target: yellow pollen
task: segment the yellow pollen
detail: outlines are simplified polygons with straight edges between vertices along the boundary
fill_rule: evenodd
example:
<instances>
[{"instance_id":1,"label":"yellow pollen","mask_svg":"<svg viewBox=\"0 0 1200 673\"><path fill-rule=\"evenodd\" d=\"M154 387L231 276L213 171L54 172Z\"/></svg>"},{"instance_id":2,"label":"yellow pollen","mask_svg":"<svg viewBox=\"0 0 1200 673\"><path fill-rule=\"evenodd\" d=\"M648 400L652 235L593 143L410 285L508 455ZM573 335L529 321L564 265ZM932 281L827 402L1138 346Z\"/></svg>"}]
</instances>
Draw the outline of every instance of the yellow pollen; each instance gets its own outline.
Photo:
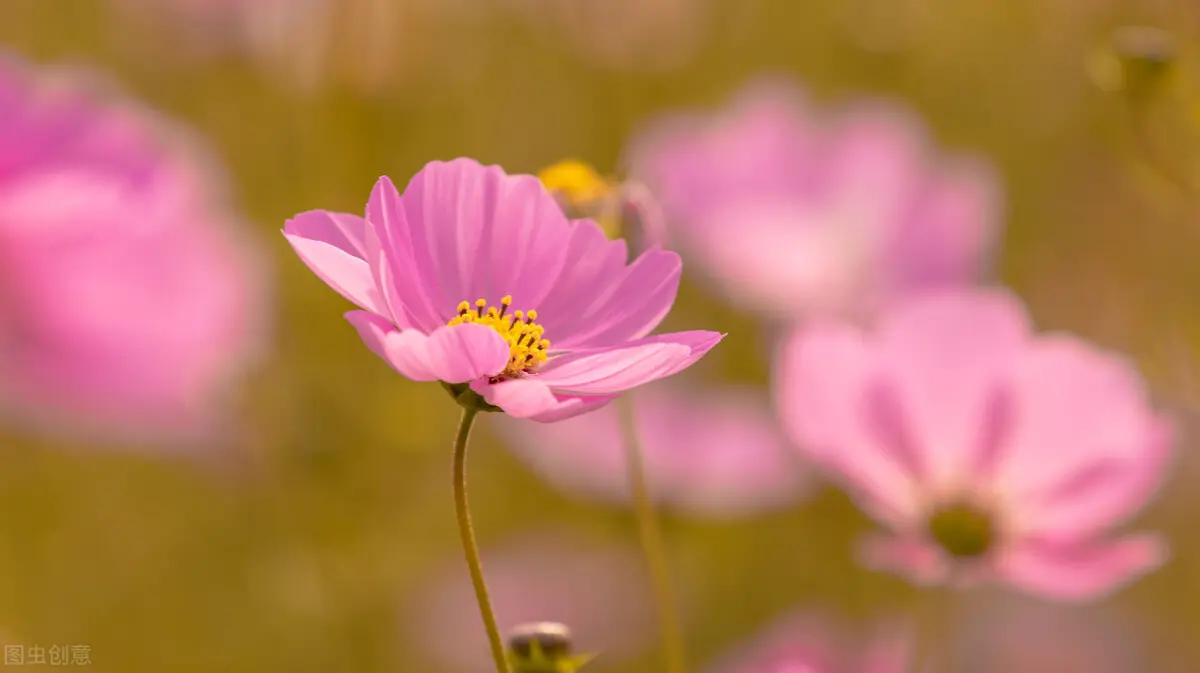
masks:
<instances>
[{"instance_id":1,"label":"yellow pollen","mask_svg":"<svg viewBox=\"0 0 1200 673\"><path fill-rule=\"evenodd\" d=\"M613 186L591 167L587 164L576 160L564 160L545 168L538 174L538 178L548 190L559 195L571 205L577 206L596 201L609 195L613 190Z\"/></svg>"},{"instance_id":2,"label":"yellow pollen","mask_svg":"<svg viewBox=\"0 0 1200 673\"><path fill-rule=\"evenodd\" d=\"M494 379L516 378L533 371L547 360L547 353L551 342L543 338L544 327L534 322L538 315L536 310L507 312L512 303L512 296L506 295L501 300L499 309L488 305L486 299L480 298L474 302L462 301L457 308L459 314L448 322L449 326L470 323L485 325L497 331L509 345L510 357L505 369Z\"/></svg>"}]
</instances>

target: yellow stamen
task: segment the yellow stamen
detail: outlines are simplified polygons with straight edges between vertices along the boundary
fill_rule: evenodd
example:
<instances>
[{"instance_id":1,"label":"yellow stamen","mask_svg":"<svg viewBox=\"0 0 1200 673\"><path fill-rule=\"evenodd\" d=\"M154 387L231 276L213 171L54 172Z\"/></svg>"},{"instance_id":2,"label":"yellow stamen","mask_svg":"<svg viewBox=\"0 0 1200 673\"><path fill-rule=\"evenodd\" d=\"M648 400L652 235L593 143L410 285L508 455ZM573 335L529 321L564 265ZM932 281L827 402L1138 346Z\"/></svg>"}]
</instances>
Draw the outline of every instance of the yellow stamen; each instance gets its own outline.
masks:
<instances>
[{"instance_id":1,"label":"yellow stamen","mask_svg":"<svg viewBox=\"0 0 1200 673\"><path fill-rule=\"evenodd\" d=\"M486 299L481 298L472 303L465 300L458 305L458 315L447 323L451 326L469 323L481 324L492 328L502 336L510 348L510 358L503 372L496 376L495 380L519 377L531 372L547 360L547 353L551 341L541 338L545 328L535 322L538 315L536 309L525 312L518 310L509 315L505 315L512 302L512 296L506 295L501 300L499 309L488 305ZM477 310L471 311L472 305Z\"/></svg>"},{"instance_id":2,"label":"yellow stamen","mask_svg":"<svg viewBox=\"0 0 1200 673\"><path fill-rule=\"evenodd\" d=\"M575 160L563 160L544 169L538 175L539 180L556 198L569 217L591 219L597 222L608 237L614 239L620 236L621 220L619 210L619 195L616 183L603 177L588 164Z\"/></svg>"}]
</instances>

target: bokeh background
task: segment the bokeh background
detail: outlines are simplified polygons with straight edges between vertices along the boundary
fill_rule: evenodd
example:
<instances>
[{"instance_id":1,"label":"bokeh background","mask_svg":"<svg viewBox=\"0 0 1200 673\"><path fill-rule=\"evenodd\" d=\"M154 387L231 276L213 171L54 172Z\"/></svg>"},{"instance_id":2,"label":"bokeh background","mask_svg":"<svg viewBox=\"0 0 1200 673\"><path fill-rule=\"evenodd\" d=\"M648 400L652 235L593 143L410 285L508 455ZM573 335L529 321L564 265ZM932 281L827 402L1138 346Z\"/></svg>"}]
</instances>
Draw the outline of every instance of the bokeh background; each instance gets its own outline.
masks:
<instances>
[{"instance_id":1,"label":"bokeh background","mask_svg":"<svg viewBox=\"0 0 1200 673\"><path fill-rule=\"evenodd\" d=\"M1171 534L1171 564L1100 605L1064 609L982 592L959 597L943 635L957 647L997 653L1067 646L1108 653L1104 663L1126 673L1188 673L1200 667L1200 466L1190 431L1200 397L1200 196L1177 183L1200 180L1200 86L1195 85L1200 6L1190 2L1083 0L376 0L0 0L0 46L38 62L82 65L108 72L126 92L203 133L228 169L249 233L264 249L276 291L270 352L237 395L236 432L209 447L116 449L7 431L0 480L0 632L6 645L90 644L93 670L119 672L458 671L440 652L479 645L475 621L455 622L436 589L444 576L465 573L454 528L449 483L449 442L459 412L438 387L404 382L366 350L340 316L349 306L300 264L278 232L287 216L313 208L358 212L380 174L402 183L427 161L466 155L524 173L571 156L618 174L628 138L646 119L677 107L719 104L753 74L793 75L822 103L867 94L894 97L924 116L940 146L988 157L1001 174L1007 196L998 277L1023 295L1040 327L1069 330L1133 355L1186 427L1170 485L1142 521ZM669 513L663 525L681 590L692 660L701 665L796 608L863 625L908 613L916 593L899 579L865 572L851 561L852 541L872 524L836 489L823 488L793 507L749 519L712 522ZM633 520L623 508L578 502L542 483L508 450L485 417L471 452L471 490L480 542L501 575L512 559L533 574L510 602L544 600L583 612L614 651L593 663L595 673L659 671L643 577L621 554L636 552ZM720 304L687 278L667 328L729 330L727 340L698 367L703 377L756 385L768 380L762 334L734 308ZM1165 27L1176 45L1166 83L1138 93L1104 76L1112 29L1133 23ZM1100 669L1042 661L1008 664L1007 673Z\"/></svg>"}]
</instances>

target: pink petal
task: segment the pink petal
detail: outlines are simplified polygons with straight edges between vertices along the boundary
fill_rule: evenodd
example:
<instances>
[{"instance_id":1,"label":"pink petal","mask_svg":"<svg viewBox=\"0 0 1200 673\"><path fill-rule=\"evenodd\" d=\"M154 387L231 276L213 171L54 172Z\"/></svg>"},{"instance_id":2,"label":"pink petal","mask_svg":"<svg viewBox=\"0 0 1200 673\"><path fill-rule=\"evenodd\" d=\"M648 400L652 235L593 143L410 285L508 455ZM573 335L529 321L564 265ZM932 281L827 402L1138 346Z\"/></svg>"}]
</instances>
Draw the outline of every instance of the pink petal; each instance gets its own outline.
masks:
<instances>
[{"instance_id":1,"label":"pink petal","mask_svg":"<svg viewBox=\"0 0 1200 673\"><path fill-rule=\"evenodd\" d=\"M556 348L571 349L618 343L643 337L657 326L671 309L678 289L682 266L679 256L673 252L651 249L612 277L604 279L602 284L578 286L574 288L578 302L570 307L574 329L561 336L556 334L553 343Z\"/></svg>"},{"instance_id":2,"label":"pink petal","mask_svg":"<svg viewBox=\"0 0 1200 673\"><path fill-rule=\"evenodd\" d=\"M1006 394L1009 374L1030 338L1030 327L1020 301L1005 291L945 290L910 299L887 314L880 327L881 351L889 383L895 387L901 412L912 435L922 473L934 489L960 488L964 479L972 479L990 458L987 449L996 445L996 438L987 434L999 431L988 426L990 415L1004 410L996 404Z\"/></svg>"},{"instance_id":3,"label":"pink petal","mask_svg":"<svg viewBox=\"0 0 1200 673\"><path fill-rule=\"evenodd\" d=\"M414 381L444 381L448 383L461 383L501 373L507 363L510 351L506 341L494 330L479 324L467 324L439 328L427 336L416 330L397 330L383 319L361 312L350 312L345 315L371 350L385 359L401 374Z\"/></svg>"},{"instance_id":4,"label":"pink petal","mask_svg":"<svg viewBox=\"0 0 1200 673\"><path fill-rule=\"evenodd\" d=\"M1137 455L1121 459L1103 459L1070 475L1064 474L1063 479L1053 487L1020 503L1019 510L1029 512L1021 521L1022 530L1044 537L1079 539L1118 524L1143 507L1163 480L1172 455L1173 425L1161 418L1146 439L1145 449Z\"/></svg>"},{"instance_id":5,"label":"pink petal","mask_svg":"<svg viewBox=\"0 0 1200 673\"><path fill-rule=\"evenodd\" d=\"M1064 546L1031 542L1020 546L1006 553L997 563L997 571L1006 580L1019 588L1051 599L1077 601L1098 599L1140 576L1153 571L1166 562L1169 553L1165 542L1157 535L1139 535L1112 542L1102 542Z\"/></svg>"},{"instance_id":6,"label":"pink petal","mask_svg":"<svg viewBox=\"0 0 1200 673\"><path fill-rule=\"evenodd\" d=\"M776 404L783 426L799 446L818 463L838 474L859 497L860 504L874 515L901 524L918 512L913 476L905 469L906 459L893 453L893 446L879 442L866 422L868 395L875 379L876 359L868 349L860 332L854 328L833 323L816 323L795 331L783 347L774 376Z\"/></svg>"},{"instance_id":7,"label":"pink petal","mask_svg":"<svg viewBox=\"0 0 1200 673\"><path fill-rule=\"evenodd\" d=\"M365 231L368 226L364 219L356 215L319 210L303 212L286 222L284 232L288 235L329 244L355 257L366 260Z\"/></svg>"},{"instance_id":8,"label":"pink petal","mask_svg":"<svg viewBox=\"0 0 1200 673\"><path fill-rule=\"evenodd\" d=\"M494 385L482 380L473 382L471 387L488 402L503 409L508 416L548 423L564 420L599 409L615 399L616 395L578 396L556 394L544 383L533 378L507 380Z\"/></svg>"},{"instance_id":9,"label":"pink petal","mask_svg":"<svg viewBox=\"0 0 1200 673\"><path fill-rule=\"evenodd\" d=\"M373 188L367 207L367 219L372 225L366 233L366 246L368 258L377 283L398 323L402 314L411 327L428 333L449 321L449 316L443 308L448 300L443 295L436 279L436 269L422 238L413 242L413 234L401 205L400 196L390 179L382 176Z\"/></svg>"},{"instance_id":10,"label":"pink petal","mask_svg":"<svg viewBox=\"0 0 1200 673\"><path fill-rule=\"evenodd\" d=\"M903 230L897 232L891 247L890 258L896 266L891 272L901 285L908 288L965 282L978 277L985 266L998 234L1002 207L1002 196L999 182L991 169L983 163L959 160L950 162L933 176L920 201L907 219Z\"/></svg>"},{"instance_id":11,"label":"pink petal","mask_svg":"<svg viewBox=\"0 0 1200 673\"><path fill-rule=\"evenodd\" d=\"M396 262L403 265L406 256L413 259L417 267L433 273L422 281L436 284L437 308L445 321L452 316L458 303L483 297L496 304L503 295L512 295L514 307L537 308L551 290L563 266L571 228L559 205L534 176L508 175L497 166L484 166L471 159L458 159L448 162L431 162L411 179L399 201L407 231L397 231Z\"/></svg>"},{"instance_id":12,"label":"pink petal","mask_svg":"<svg viewBox=\"0 0 1200 673\"><path fill-rule=\"evenodd\" d=\"M1022 359L1015 373L1016 408L1008 445L996 472L995 485L1012 503L1030 503L1022 518L1035 523L1043 515L1038 507L1044 494L1064 505L1062 486L1078 479L1078 475L1110 462L1121 467L1124 473L1110 476L1111 500L1097 511L1120 517L1128 513L1147 497L1162 475L1171 445L1165 439L1161 422L1150 410L1144 384L1129 362L1071 337L1052 337L1038 340ZM1071 515L1052 523L1056 527L1071 520ZM1086 517L1093 525L1101 522L1094 515Z\"/></svg>"},{"instance_id":13,"label":"pink petal","mask_svg":"<svg viewBox=\"0 0 1200 673\"><path fill-rule=\"evenodd\" d=\"M426 346L431 369L438 375L438 379L450 383L462 383L496 375L503 371L510 356L510 348L498 332L486 326L468 323L449 327L442 327L429 334Z\"/></svg>"},{"instance_id":14,"label":"pink petal","mask_svg":"<svg viewBox=\"0 0 1200 673\"><path fill-rule=\"evenodd\" d=\"M321 211L311 211L295 216L285 227L285 236L301 259L315 274L341 295L358 306L371 312L386 315L390 315L377 288L369 265L365 260L334 244L318 238L308 238L292 231L310 231L326 238L333 238L328 230L334 214Z\"/></svg>"},{"instance_id":15,"label":"pink petal","mask_svg":"<svg viewBox=\"0 0 1200 673\"><path fill-rule=\"evenodd\" d=\"M431 368L426 347L426 337L416 330L398 331L388 320L364 311L351 311L344 316L355 328L369 349L387 362L402 375L411 380L420 382L437 381L438 377Z\"/></svg>"},{"instance_id":16,"label":"pink petal","mask_svg":"<svg viewBox=\"0 0 1200 673\"><path fill-rule=\"evenodd\" d=\"M678 373L695 362L720 341L723 335L705 331L693 331L652 336L628 342L619 346L576 352L552 358L533 378L557 392L575 395L605 395L619 392Z\"/></svg>"},{"instance_id":17,"label":"pink petal","mask_svg":"<svg viewBox=\"0 0 1200 673\"><path fill-rule=\"evenodd\" d=\"M590 326L580 321L580 311L594 300L598 288L605 288L624 272L628 251L624 239L609 240L595 224L584 221L572 223L563 267L555 283L555 288L536 308L539 314L538 322L545 327L547 336L556 349L572 349L578 341L572 336L577 330Z\"/></svg>"}]
</instances>

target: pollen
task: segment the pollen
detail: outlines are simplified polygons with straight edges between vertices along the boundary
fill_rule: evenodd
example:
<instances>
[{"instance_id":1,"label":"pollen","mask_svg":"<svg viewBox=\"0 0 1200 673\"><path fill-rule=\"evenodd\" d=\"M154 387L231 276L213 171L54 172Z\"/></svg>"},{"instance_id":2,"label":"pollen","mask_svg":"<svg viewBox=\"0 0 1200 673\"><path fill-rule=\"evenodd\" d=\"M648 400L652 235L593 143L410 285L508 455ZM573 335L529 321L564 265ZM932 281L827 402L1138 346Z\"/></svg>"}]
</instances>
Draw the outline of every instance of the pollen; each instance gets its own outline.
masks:
<instances>
[{"instance_id":1,"label":"pollen","mask_svg":"<svg viewBox=\"0 0 1200 673\"><path fill-rule=\"evenodd\" d=\"M510 357L502 373L497 375L494 380L517 378L534 371L547 360L547 353L551 342L542 338L545 329L536 322L538 315L536 310L508 312L513 298L507 294L501 300L499 308L488 305L487 299L481 298L474 302L462 301L457 308L457 315L448 322L449 326L470 323L480 324L492 328L504 338L510 348Z\"/></svg>"}]
</instances>

